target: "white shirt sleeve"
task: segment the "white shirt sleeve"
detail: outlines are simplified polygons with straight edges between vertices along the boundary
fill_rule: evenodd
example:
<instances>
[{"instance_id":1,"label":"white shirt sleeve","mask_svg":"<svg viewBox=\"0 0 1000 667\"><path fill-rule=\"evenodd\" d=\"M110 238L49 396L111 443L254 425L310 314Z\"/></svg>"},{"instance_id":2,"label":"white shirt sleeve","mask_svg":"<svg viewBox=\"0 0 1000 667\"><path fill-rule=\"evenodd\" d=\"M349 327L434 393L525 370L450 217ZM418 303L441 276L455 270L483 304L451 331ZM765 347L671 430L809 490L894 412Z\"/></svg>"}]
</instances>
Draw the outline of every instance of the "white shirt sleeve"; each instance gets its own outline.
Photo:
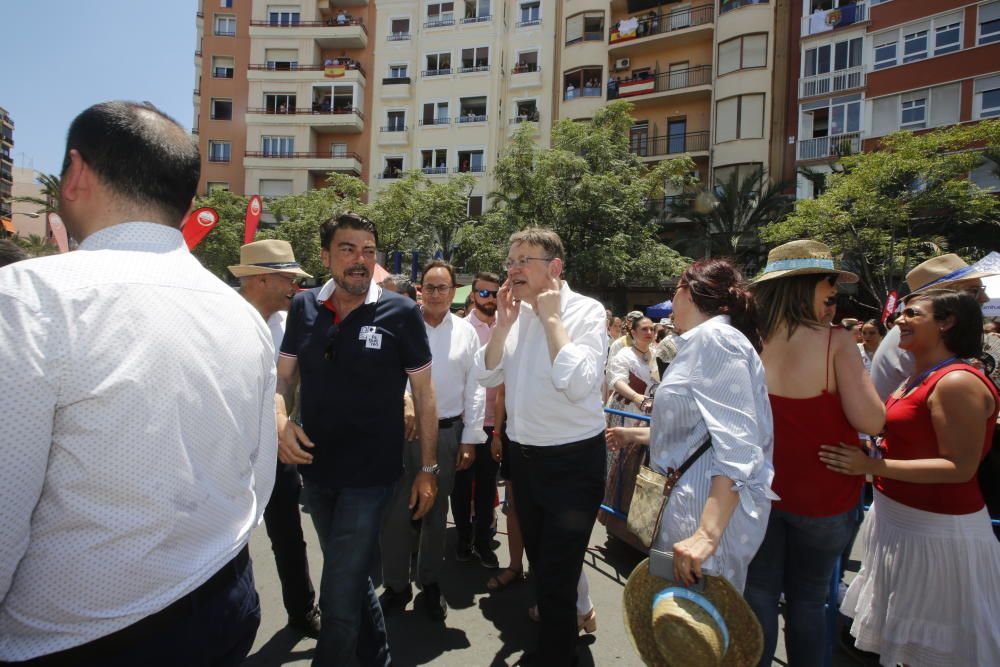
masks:
<instances>
[{"instance_id":1,"label":"white shirt sleeve","mask_svg":"<svg viewBox=\"0 0 1000 667\"><path fill-rule=\"evenodd\" d=\"M275 483L277 452L277 438L275 408L276 380L276 367L272 363L266 371L264 389L261 399L261 412L257 450L250 456L254 474L254 488L257 501L256 514L256 526L262 521L264 511L269 501Z\"/></svg>"},{"instance_id":2,"label":"white shirt sleeve","mask_svg":"<svg viewBox=\"0 0 1000 667\"><path fill-rule=\"evenodd\" d=\"M551 379L556 389L564 393L571 402L578 403L588 398L603 379L604 364L607 347L606 318L603 308L599 303L594 302L587 310L568 321L564 317L564 322L570 342L563 346L553 361Z\"/></svg>"},{"instance_id":3,"label":"white shirt sleeve","mask_svg":"<svg viewBox=\"0 0 1000 667\"><path fill-rule=\"evenodd\" d=\"M623 348L609 361L606 372L608 389L613 391L617 382L621 380L628 382L630 369L628 357L631 352L625 351L629 348Z\"/></svg>"},{"instance_id":4,"label":"white shirt sleeve","mask_svg":"<svg viewBox=\"0 0 1000 667\"><path fill-rule=\"evenodd\" d=\"M31 517L41 495L45 480L58 395L56 372L47 365L55 352L47 348L64 340L43 315L11 295L0 293L0 397L5 424L0 429L0 450L4 455L4 462L0 469L0 553L0 603L6 597L18 565L27 550L30 540Z\"/></svg>"},{"instance_id":5,"label":"white shirt sleeve","mask_svg":"<svg viewBox=\"0 0 1000 667\"><path fill-rule=\"evenodd\" d=\"M467 341L467 351L464 357L465 377L463 421L464 425L461 441L462 444L482 443L486 441L486 434L483 428L485 419L486 397L486 389L479 381L476 362L480 349L478 334L472 329Z\"/></svg>"},{"instance_id":6,"label":"white shirt sleeve","mask_svg":"<svg viewBox=\"0 0 1000 667\"><path fill-rule=\"evenodd\" d=\"M494 388L504 383L504 359L506 355L506 346L497 366L490 370L486 369L485 358L486 346L484 345L477 351L475 359L475 368L474 373L478 382L485 388ZM517 324L515 323L508 334L508 340L510 336L516 336L516 330Z\"/></svg>"}]
</instances>

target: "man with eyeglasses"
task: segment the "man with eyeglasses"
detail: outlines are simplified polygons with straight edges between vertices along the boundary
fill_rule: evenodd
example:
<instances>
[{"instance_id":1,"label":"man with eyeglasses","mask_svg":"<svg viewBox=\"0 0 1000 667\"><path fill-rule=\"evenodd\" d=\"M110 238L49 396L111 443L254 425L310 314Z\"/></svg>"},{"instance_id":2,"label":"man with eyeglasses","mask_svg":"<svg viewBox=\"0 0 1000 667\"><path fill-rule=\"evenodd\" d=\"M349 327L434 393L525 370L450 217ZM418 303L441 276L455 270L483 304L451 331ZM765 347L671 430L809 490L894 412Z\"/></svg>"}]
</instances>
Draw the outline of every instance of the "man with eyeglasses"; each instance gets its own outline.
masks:
<instances>
[{"instance_id":1,"label":"man with eyeglasses","mask_svg":"<svg viewBox=\"0 0 1000 667\"><path fill-rule=\"evenodd\" d=\"M982 305L988 300L981 278L997 274L976 270L955 254L950 253L926 260L908 273L906 279L911 294L931 289L947 289L970 292ZM883 339L872 360L871 376L877 392L884 402L912 373L915 367L912 355L899 347L900 329L894 326Z\"/></svg>"},{"instance_id":2,"label":"man with eyeglasses","mask_svg":"<svg viewBox=\"0 0 1000 667\"><path fill-rule=\"evenodd\" d=\"M551 230L530 227L511 236L506 267L509 275L498 293L497 322L489 343L477 357L481 383L490 388L504 382L512 480L517 491L517 511L536 589L540 625L538 653L523 656L518 664L557 667L575 664L578 632L577 591L585 554L604 490L606 456L601 391L607 342L605 309L598 301L576 293L562 280L564 250L560 237Z\"/></svg>"},{"instance_id":3,"label":"man with eyeglasses","mask_svg":"<svg viewBox=\"0 0 1000 667\"><path fill-rule=\"evenodd\" d=\"M497 387L486 390L484 428L487 439L477 445L472 465L456 474L455 484L451 496L452 511L458 534L455 559L466 562L476 556L485 568L495 569L499 567L499 561L492 548L496 481L500 463L491 455L491 440L501 440L500 424L495 428ZM491 337L496 318L497 294L500 286L499 277L494 273L480 272L473 279L471 294L474 307L466 319L478 334L479 346L486 345ZM471 512L474 507L475 525L472 520Z\"/></svg>"},{"instance_id":4,"label":"man with eyeglasses","mask_svg":"<svg viewBox=\"0 0 1000 667\"><path fill-rule=\"evenodd\" d=\"M431 374L431 353L420 310L413 301L373 284L377 236L373 222L350 212L325 222L320 228L321 260L333 277L324 286L299 293L292 301L278 364L277 421L281 462L298 464L304 483L304 492L324 555L319 605L322 613L322 627L313 658L315 667L352 664L356 657L362 665L385 667L391 663L383 616L371 577L384 510L403 469L403 395L408 379L419 423L420 469L414 476L407 502L417 520L432 508L437 492L437 414ZM301 376L301 426L288 419L287 406Z\"/></svg>"},{"instance_id":5,"label":"man with eyeglasses","mask_svg":"<svg viewBox=\"0 0 1000 667\"><path fill-rule=\"evenodd\" d=\"M425 266L422 274L423 318L434 364L432 370L438 418L437 462L439 466L437 499L420 524L416 571L411 573L411 509L408 504L409 489L421 466L415 443L407 443L404 455L404 476L397 484L387 511L382 534L382 560L385 591L380 599L384 612L401 611L412 598L411 577L422 590L421 600L426 614L434 621L444 621L448 608L440 588L444 558L448 501L457 471L467 469L473 462L477 445L487 439L483 429L485 390L479 385L475 367L475 358L480 346L477 334L468 322L450 313L450 307L455 294L455 269L445 261L433 260Z\"/></svg>"}]
</instances>

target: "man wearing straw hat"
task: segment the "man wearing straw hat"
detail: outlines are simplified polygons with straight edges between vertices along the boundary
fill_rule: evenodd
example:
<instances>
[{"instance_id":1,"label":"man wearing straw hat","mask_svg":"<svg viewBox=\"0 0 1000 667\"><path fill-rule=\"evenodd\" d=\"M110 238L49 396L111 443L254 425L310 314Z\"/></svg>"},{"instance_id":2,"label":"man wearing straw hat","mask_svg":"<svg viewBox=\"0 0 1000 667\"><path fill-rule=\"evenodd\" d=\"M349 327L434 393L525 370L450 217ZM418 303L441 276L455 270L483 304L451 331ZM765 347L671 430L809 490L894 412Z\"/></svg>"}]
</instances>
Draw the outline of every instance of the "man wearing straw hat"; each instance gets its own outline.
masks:
<instances>
[{"instance_id":1,"label":"man wearing straw hat","mask_svg":"<svg viewBox=\"0 0 1000 667\"><path fill-rule=\"evenodd\" d=\"M981 278L998 274L992 272L980 271L969 265L956 254L950 253L929 259L912 269L906 276L906 281L911 293L918 293L932 288L965 291L971 294L982 304L988 300ZM914 361L910 354L899 347L901 333L899 327L893 327L882 341L872 361L871 374L878 395L884 402L914 370Z\"/></svg>"},{"instance_id":2,"label":"man wearing straw hat","mask_svg":"<svg viewBox=\"0 0 1000 667\"><path fill-rule=\"evenodd\" d=\"M264 522L273 550L289 626L307 636L317 639L320 629L319 612L315 605L315 593L309 574L306 550L298 505L301 484L296 465L276 461L276 472L274 489L264 513ZM229 267L230 272L240 280L240 293L260 314L270 328L276 351L280 349L285 327L286 315L292 298L297 292L295 282L302 278L312 278L297 264L291 245L286 241L273 239L253 242L240 247L240 264Z\"/></svg>"}]
</instances>

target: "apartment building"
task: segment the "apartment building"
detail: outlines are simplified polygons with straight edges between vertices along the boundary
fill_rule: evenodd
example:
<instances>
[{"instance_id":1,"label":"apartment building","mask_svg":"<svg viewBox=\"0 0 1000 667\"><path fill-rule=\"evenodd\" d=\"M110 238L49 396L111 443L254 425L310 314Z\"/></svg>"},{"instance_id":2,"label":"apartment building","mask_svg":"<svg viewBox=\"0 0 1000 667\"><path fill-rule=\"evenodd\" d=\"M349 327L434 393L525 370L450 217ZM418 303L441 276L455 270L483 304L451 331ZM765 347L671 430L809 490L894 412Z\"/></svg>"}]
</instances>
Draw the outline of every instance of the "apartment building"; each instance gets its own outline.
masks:
<instances>
[{"instance_id":1,"label":"apartment building","mask_svg":"<svg viewBox=\"0 0 1000 667\"><path fill-rule=\"evenodd\" d=\"M14 202L11 206L11 212L10 219L19 236L25 238L35 235L47 240L53 241L53 236L45 213L39 211L40 207L36 203ZM14 166L13 171L12 196L17 197L31 197L37 199L45 200L44 190L38 181L40 173L32 168Z\"/></svg>"},{"instance_id":2,"label":"apartment building","mask_svg":"<svg viewBox=\"0 0 1000 667\"><path fill-rule=\"evenodd\" d=\"M375 7L365 0L203 0L198 22L201 47L196 59L200 84L195 98L197 126L204 162L200 193L219 186L244 194L279 196L324 186L327 173L334 171L365 177L364 163L368 162L372 91L366 75L373 65L367 27L374 23Z\"/></svg>"},{"instance_id":3,"label":"apartment building","mask_svg":"<svg viewBox=\"0 0 1000 667\"><path fill-rule=\"evenodd\" d=\"M789 65L789 75L798 79L797 99L789 100L785 178L793 178L803 166L816 173L828 173L841 155L876 149L880 138L898 130L920 131L1000 116L1000 1L938 0L911 2L900 0L794 0L792 26L799 48ZM817 195L813 180L797 174L797 193L801 199ZM987 187L996 187L989 164L971 174L974 180Z\"/></svg>"},{"instance_id":4,"label":"apartment building","mask_svg":"<svg viewBox=\"0 0 1000 667\"><path fill-rule=\"evenodd\" d=\"M548 145L553 115L553 49L557 3L553 0L379 0L373 34L375 39L373 74L377 89L372 105L371 161L366 170L375 197L408 170L419 169L431 179L445 179L460 173L472 174L477 179L469 197L469 216L481 215L493 185L491 172L512 134L527 121L533 121L539 143Z\"/></svg>"},{"instance_id":5,"label":"apartment building","mask_svg":"<svg viewBox=\"0 0 1000 667\"><path fill-rule=\"evenodd\" d=\"M12 151L14 144L13 136L14 128L14 122L6 110L0 107L0 236L16 233L16 229L12 223L12 207L8 199L13 195L13 166Z\"/></svg>"}]
</instances>

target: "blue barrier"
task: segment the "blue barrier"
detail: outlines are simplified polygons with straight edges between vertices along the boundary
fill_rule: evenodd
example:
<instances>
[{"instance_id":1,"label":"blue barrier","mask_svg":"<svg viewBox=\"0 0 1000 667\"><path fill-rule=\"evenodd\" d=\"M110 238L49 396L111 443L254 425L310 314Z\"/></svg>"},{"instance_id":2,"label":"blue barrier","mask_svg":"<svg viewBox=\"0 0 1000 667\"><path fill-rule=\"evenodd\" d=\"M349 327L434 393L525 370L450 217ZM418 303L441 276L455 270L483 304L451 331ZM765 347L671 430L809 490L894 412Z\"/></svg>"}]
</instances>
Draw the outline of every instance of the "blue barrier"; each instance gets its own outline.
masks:
<instances>
[{"instance_id":1,"label":"blue barrier","mask_svg":"<svg viewBox=\"0 0 1000 667\"><path fill-rule=\"evenodd\" d=\"M627 412L610 408L604 408L604 412L607 413L622 416L646 422L650 422L651 418L649 415L640 414Z\"/></svg>"}]
</instances>

